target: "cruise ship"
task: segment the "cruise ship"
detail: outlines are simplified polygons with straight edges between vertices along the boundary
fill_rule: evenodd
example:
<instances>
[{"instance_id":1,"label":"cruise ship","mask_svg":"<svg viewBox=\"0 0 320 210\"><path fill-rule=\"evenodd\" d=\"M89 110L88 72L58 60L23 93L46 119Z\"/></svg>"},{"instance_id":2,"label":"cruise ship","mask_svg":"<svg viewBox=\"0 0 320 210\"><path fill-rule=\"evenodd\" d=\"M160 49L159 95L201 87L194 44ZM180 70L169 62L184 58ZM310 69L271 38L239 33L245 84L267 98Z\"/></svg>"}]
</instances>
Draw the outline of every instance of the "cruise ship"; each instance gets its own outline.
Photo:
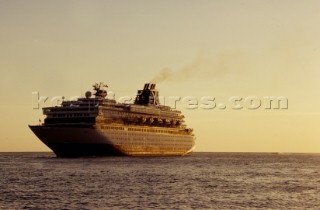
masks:
<instances>
[{"instance_id":1,"label":"cruise ship","mask_svg":"<svg viewBox=\"0 0 320 210\"><path fill-rule=\"evenodd\" d=\"M195 137L191 128L187 128L183 116L181 112L168 106L160 105L159 98L159 92L156 88L156 84L150 83L146 83L141 91L139 89L133 104L118 103L113 99L107 99L107 86L102 83L97 83L93 85L94 93L87 91L83 97L73 101L64 101L58 106L42 108L45 116L44 122L39 125L29 125L30 128L37 137L55 153L57 157L103 156L181 156L192 152L195 146Z\"/></svg>"}]
</instances>

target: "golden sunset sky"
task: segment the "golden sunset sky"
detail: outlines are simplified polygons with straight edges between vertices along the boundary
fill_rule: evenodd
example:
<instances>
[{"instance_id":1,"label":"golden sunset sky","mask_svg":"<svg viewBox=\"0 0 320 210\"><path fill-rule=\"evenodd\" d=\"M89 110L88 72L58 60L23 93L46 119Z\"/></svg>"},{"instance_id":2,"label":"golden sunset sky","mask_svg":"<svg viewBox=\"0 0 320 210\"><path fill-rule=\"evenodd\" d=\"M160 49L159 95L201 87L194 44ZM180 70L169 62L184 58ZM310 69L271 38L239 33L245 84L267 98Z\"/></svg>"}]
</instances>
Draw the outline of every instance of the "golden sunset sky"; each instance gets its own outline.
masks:
<instances>
[{"instance_id":1,"label":"golden sunset sky","mask_svg":"<svg viewBox=\"0 0 320 210\"><path fill-rule=\"evenodd\" d=\"M86 90L91 90L91 85L95 82L105 82L117 97L135 95L136 91L163 71L168 72L170 77L156 85L161 95L166 97L173 96L200 98L204 96L214 97L217 107L208 110L200 108L189 110L182 101L176 103L185 116L187 125L193 129L197 138L196 151L231 152L320 152L320 114L319 110L320 70L320 1L266 0L163 0L159 1L139 0L103 0L79 1L56 0L52 1L40 0L19 1L15 0L0 0L0 76L1 116L0 151L50 151L29 129L27 124L38 124L39 118L43 119L41 110L33 110L32 92L37 91L43 96L48 96L49 100L56 96L70 97L83 95ZM233 109L228 99L233 96L245 98L252 96L262 100L262 106L257 109ZM265 109L264 96L282 96L288 98L288 109ZM225 104L227 109L219 109L218 104ZM41 106L51 106L50 101Z\"/></svg>"}]
</instances>

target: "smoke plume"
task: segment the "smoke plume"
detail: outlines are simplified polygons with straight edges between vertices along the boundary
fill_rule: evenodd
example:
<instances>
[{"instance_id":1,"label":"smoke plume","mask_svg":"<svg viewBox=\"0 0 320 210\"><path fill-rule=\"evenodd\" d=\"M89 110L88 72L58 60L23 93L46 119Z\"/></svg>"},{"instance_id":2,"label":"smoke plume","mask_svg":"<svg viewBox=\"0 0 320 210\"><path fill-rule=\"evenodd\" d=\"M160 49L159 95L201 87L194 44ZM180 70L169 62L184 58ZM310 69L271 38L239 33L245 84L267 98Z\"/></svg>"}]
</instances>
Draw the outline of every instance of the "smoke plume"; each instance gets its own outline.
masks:
<instances>
[{"instance_id":1,"label":"smoke plume","mask_svg":"<svg viewBox=\"0 0 320 210\"><path fill-rule=\"evenodd\" d=\"M179 69L172 69L167 67L160 70L158 74L151 80L151 83L160 83L166 81L172 80L177 81L182 81L193 78L208 79L215 77L223 76L231 72L235 73L243 71L246 67L246 62L244 62L244 57L243 53L235 52L225 52L214 55L207 53L200 53L191 64L186 65Z\"/></svg>"}]
</instances>

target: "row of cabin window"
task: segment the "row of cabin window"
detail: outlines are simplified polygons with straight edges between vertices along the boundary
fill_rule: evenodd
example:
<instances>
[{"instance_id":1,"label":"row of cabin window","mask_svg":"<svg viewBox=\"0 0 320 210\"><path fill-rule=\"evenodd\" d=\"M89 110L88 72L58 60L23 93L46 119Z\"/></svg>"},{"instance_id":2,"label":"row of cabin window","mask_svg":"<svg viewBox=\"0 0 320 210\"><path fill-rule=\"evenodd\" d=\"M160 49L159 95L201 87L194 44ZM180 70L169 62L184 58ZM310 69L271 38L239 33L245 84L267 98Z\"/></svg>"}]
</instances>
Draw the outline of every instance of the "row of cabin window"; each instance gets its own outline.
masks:
<instances>
[{"instance_id":1,"label":"row of cabin window","mask_svg":"<svg viewBox=\"0 0 320 210\"><path fill-rule=\"evenodd\" d=\"M161 141L164 142L168 141L172 141L172 139L162 139L164 138L160 136L156 136L150 137L150 135L144 134L133 134L135 133L131 134L131 135L136 136L147 137L147 136L151 138L155 138L153 139L158 141L159 140L158 138L160 138ZM188 143L191 141L186 137L177 141L180 142L178 143L185 142L183 143ZM120 135L124 135L128 133L125 132L121 132ZM111 134L115 134L117 133L113 133ZM118 137L113 137L116 138ZM119 137L122 138L124 137ZM117 135L119 135L118 133ZM176 141L178 140L174 140Z\"/></svg>"},{"instance_id":2,"label":"row of cabin window","mask_svg":"<svg viewBox=\"0 0 320 210\"><path fill-rule=\"evenodd\" d=\"M130 128L127 130L132 131L148 132L163 133L172 133L170 134L176 133L172 131L160 130L144 129L134 128Z\"/></svg>"},{"instance_id":3,"label":"row of cabin window","mask_svg":"<svg viewBox=\"0 0 320 210\"><path fill-rule=\"evenodd\" d=\"M177 133L173 131L159 130L150 130L146 129L132 128L128 128L128 131L138 131L143 132L162 133L168 133L172 134ZM124 130L124 128L120 127L103 126L102 126L102 128L107 129L120 130Z\"/></svg>"},{"instance_id":4,"label":"row of cabin window","mask_svg":"<svg viewBox=\"0 0 320 210\"><path fill-rule=\"evenodd\" d=\"M128 131L133 131L148 132L164 133L168 133L172 134L177 132L172 131L160 130L150 130L146 129L132 128L128 128ZM103 129L107 129L120 130L124 130L124 128L122 127L118 127L106 126L102 126Z\"/></svg>"},{"instance_id":5,"label":"row of cabin window","mask_svg":"<svg viewBox=\"0 0 320 210\"><path fill-rule=\"evenodd\" d=\"M103 129L107 129L120 130L124 130L124 128L122 127L118 127L106 126L102 126Z\"/></svg>"},{"instance_id":6,"label":"row of cabin window","mask_svg":"<svg viewBox=\"0 0 320 210\"><path fill-rule=\"evenodd\" d=\"M80 114L76 113L77 114L60 114L52 115L52 117L78 117L89 116L89 114L87 113Z\"/></svg>"}]
</instances>

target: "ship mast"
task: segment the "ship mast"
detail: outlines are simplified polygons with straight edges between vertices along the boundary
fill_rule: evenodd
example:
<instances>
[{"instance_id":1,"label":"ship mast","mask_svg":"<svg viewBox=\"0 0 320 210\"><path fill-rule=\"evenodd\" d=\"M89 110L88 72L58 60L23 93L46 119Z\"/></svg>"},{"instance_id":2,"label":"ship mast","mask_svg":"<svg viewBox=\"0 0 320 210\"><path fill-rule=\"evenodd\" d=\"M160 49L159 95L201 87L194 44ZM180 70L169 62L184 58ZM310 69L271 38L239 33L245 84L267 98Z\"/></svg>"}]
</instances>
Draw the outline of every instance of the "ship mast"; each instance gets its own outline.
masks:
<instances>
[{"instance_id":1,"label":"ship mast","mask_svg":"<svg viewBox=\"0 0 320 210\"><path fill-rule=\"evenodd\" d=\"M96 92L92 95L95 95L96 98L105 98L107 96L107 92L104 88L109 86L106 85L102 82L99 83L95 83L93 86L93 88Z\"/></svg>"}]
</instances>

